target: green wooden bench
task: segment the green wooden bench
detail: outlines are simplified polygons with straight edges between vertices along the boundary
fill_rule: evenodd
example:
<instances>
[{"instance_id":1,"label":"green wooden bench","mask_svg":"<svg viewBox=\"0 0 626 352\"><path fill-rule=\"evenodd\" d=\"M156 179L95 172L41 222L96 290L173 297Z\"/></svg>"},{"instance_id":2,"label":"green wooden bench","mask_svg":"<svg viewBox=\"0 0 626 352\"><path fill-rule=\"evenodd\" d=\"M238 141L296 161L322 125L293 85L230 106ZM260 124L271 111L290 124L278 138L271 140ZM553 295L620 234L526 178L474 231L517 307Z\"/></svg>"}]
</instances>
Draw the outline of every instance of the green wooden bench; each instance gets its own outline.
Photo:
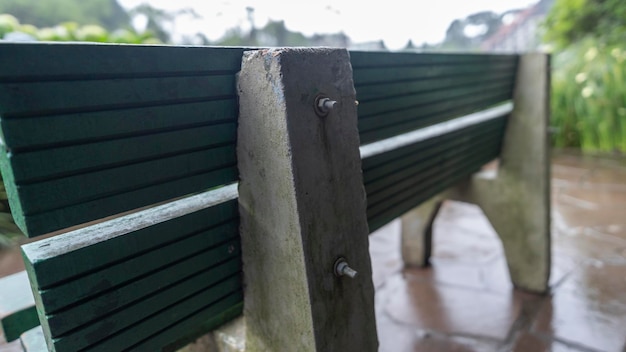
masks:
<instances>
[{"instance_id":1,"label":"green wooden bench","mask_svg":"<svg viewBox=\"0 0 626 352\"><path fill-rule=\"evenodd\" d=\"M237 121L240 108L237 103L236 74L241 70L243 48L175 47L72 44L0 44L0 62L0 124L3 146L0 156L1 168L15 221L29 238L55 232L55 235L22 247L41 327L25 332L32 324L25 324L10 335L12 339L22 332L23 345L33 352L43 347L42 336L51 351L138 351L173 350L243 313L241 241L237 192ZM518 74L525 66L518 55L409 54L352 52L350 57L358 102L358 124L363 162L363 181L368 197L366 218L371 232L477 173L484 164L507 153L507 140L518 135L515 121L524 117L525 97L518 96L521 84ZM529 285L512 274L516 286L540 292L547 287L547 275ZM476 187L467 187L456 195L463 199L480 198ZM308 90L300 95L306 104L320 92ZM278 51L264 59L268 62L289 54ZM246 303L250 309L269 309Z\"/></svg>"}]
</instances>

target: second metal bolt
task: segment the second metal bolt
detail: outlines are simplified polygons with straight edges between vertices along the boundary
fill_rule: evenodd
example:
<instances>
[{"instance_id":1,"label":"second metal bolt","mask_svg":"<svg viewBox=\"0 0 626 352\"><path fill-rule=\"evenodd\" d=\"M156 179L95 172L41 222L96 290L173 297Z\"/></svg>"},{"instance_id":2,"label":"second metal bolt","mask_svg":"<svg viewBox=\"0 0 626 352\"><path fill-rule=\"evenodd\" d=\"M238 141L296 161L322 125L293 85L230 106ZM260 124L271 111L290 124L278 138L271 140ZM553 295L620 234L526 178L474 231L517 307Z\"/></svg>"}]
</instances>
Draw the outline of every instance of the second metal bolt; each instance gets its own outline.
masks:
<instances>
[{"instance_id":1,"label":"second metal bolt","mask_svg":"<svg viewBox=\"0 0 626 352\"><path fill-rule=\"evenodd\" d=\"M344 258L339 258L335 263L335 274L338 276L347 276L351 278L355 278L356 277L358 273L353 269L352 269Z\"/></svg>"},{"instance_id":2,"label":"second metal bolt","mask_svg":"<svg viewBox=\"0 0 626 352\"><path fill-rule=\"evenodd\" d=\"M330 111L334 109L338 103L337 101L332 100L329 98L322 95L321 95L316 98L315 103L315 110L318 115L322 117L327 115L331 112Z\"/></svg>"}]
</instances>

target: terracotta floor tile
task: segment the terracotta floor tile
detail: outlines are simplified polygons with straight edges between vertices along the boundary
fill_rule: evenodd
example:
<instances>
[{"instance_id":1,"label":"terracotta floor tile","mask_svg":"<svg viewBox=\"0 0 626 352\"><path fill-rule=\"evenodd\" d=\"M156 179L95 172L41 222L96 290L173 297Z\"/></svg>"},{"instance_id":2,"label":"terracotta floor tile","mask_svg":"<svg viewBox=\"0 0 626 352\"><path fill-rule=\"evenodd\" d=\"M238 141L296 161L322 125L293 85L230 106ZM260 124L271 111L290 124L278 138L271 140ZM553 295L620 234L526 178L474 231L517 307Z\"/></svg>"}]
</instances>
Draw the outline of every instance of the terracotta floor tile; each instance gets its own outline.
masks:
<instances>
[{"instance_id":1,"label":"terracotta floor tile","mask_svg":"<svg viewBox=\"0 0 626 352\"><path fill-rule=\"evenodd\" d=\"M411 280L411 274L407 272L404 285L399 286L384 304L385 313L389 315L392 320L413 326L417 328L447 334L453 334L482 337L503 340L507 337L510 328L519 313L520 303L510 295L499 295L477 290L473 290L440 284L434 285L421 281Z\"/></svg>"},{"instance_id":2,"label":"terracotta floor tile","mask_svg":"<svg viewBox=\"0 0 626 352\"><path fill-rule=\"evenodd\" d=\"M528 333L523 333L517 340L513 349L514 352L581 352L582 350L574 347L568 346L564 344L554 341L549 338L541 337Z\"/></svg>"},{"instance_id":3,"label":"terracotta floor tile","mask_svg":"<svg viewBox=\"0 0 626 352\"><path fill-rule=\"evenodd\" d=\"M607 303L600 301L595 301L584 292L576 293L566 290L557 290L552 299L547 301L541 310L532 330L543 336L553 336L563 341L602 351L619 352L626 347L626 306L613 305L604 307Z\"/></svg>"}]
</instances>

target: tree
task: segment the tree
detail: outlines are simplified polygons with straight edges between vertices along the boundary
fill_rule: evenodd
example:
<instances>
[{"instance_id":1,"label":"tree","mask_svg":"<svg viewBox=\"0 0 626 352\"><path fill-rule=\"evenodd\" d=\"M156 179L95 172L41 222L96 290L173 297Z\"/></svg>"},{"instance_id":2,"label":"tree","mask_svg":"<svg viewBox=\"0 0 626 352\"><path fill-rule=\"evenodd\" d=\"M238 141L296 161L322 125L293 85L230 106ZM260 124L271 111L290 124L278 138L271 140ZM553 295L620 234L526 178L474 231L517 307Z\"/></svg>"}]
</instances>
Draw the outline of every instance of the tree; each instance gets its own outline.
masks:
<instances>
[{"instance_id":1,"label":"tree","mask_svg":"<svg viewBox=\"0 0 626 352\"><path fill-rule=\"evenodd\" d=\"M39 27L51 27L64 22L75 22L82 25L99 25L109 30L130 27L130 17L122 7L114 0L26 0L2 0L0 3L0 13L5 13L13 15L23 23L30 24Z\"/></svg>"},{"instance_id":2,"label":"tree","mask_svg":"<svg viewBox=\"0 0 626 352\"><path fill-rule=\"evenodd\" d=\"M622 0L556 0L545 21L545 40L555 45L557 49L562 49L587 37L592 37L598 40L601 44L610 45L621 44L626 36L626 2Z\"/></svg>"},{"instance_id":3,"label":"tree","mask_svg":"<svg viewBox=\"0 0 626 352\"><path fill-rule=\"evenodd\" d=\"M169 11L153 7L146 3L144 3L130 10L130 17L143 16L146 20L146 30L154 34L161 42L168 43L171 39L171 33L173 30L174 23L177 17L183 15L189 15L196 19L200 16L192 9L188 9L188 8L175 11Z\"/></svg>"},{"instance_id":4,"label":"tree","mask_svg":"<svg viewBox=\"0 0 626 352\"><path fill-rule=\"evenodd\" d=\"M441 46L446 49L465 50L476 49L484 40L494 34L502 25L502 16L490 11L485 11L470 15L464 19L457 19L452 22L448 28L446 33L446 37Z\"/></svg>"}]
</instances>

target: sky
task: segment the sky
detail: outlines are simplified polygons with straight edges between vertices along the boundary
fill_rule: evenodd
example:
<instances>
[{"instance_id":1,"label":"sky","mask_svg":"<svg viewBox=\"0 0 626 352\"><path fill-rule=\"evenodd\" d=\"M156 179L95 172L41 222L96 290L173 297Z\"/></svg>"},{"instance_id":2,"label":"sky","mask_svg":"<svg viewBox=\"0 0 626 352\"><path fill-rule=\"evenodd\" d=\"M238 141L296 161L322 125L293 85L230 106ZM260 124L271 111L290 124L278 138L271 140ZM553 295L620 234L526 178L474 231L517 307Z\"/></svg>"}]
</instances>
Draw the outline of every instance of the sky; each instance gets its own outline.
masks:
<instances>
[{"instance_id":1,"label":"sky","mask_svg":"<svg viewBox=\"0 0 626 352\"><path fill-rule=\"evenodd\" d=\"M179 36L184 34L191 35L201 32L211 40L217 40L230 28L240 26L246 29L250 29L246 8L250 7L254 8L255 27L261 27L269 20L284 20L288 30L301 32L306 35L344 32L355 43L383 40L389 49L399 49L405 46L410 38L416 46L426 42L432 44L440 42L444 39L446 30L454 19L463 18L472 13L488 10L500 13L512 9L524 8L536 2L532 0L420 0L413 1L399 0L368 1L358 0L279 1L275 0L218 0L214 1L198 0L117 0L121 5L129 9L142 3L148 3L154 7L169 10L192 8L203 18L194 20L189 16L181 16L175 24L174 31Z\"/></svg>"}]
</instances>

